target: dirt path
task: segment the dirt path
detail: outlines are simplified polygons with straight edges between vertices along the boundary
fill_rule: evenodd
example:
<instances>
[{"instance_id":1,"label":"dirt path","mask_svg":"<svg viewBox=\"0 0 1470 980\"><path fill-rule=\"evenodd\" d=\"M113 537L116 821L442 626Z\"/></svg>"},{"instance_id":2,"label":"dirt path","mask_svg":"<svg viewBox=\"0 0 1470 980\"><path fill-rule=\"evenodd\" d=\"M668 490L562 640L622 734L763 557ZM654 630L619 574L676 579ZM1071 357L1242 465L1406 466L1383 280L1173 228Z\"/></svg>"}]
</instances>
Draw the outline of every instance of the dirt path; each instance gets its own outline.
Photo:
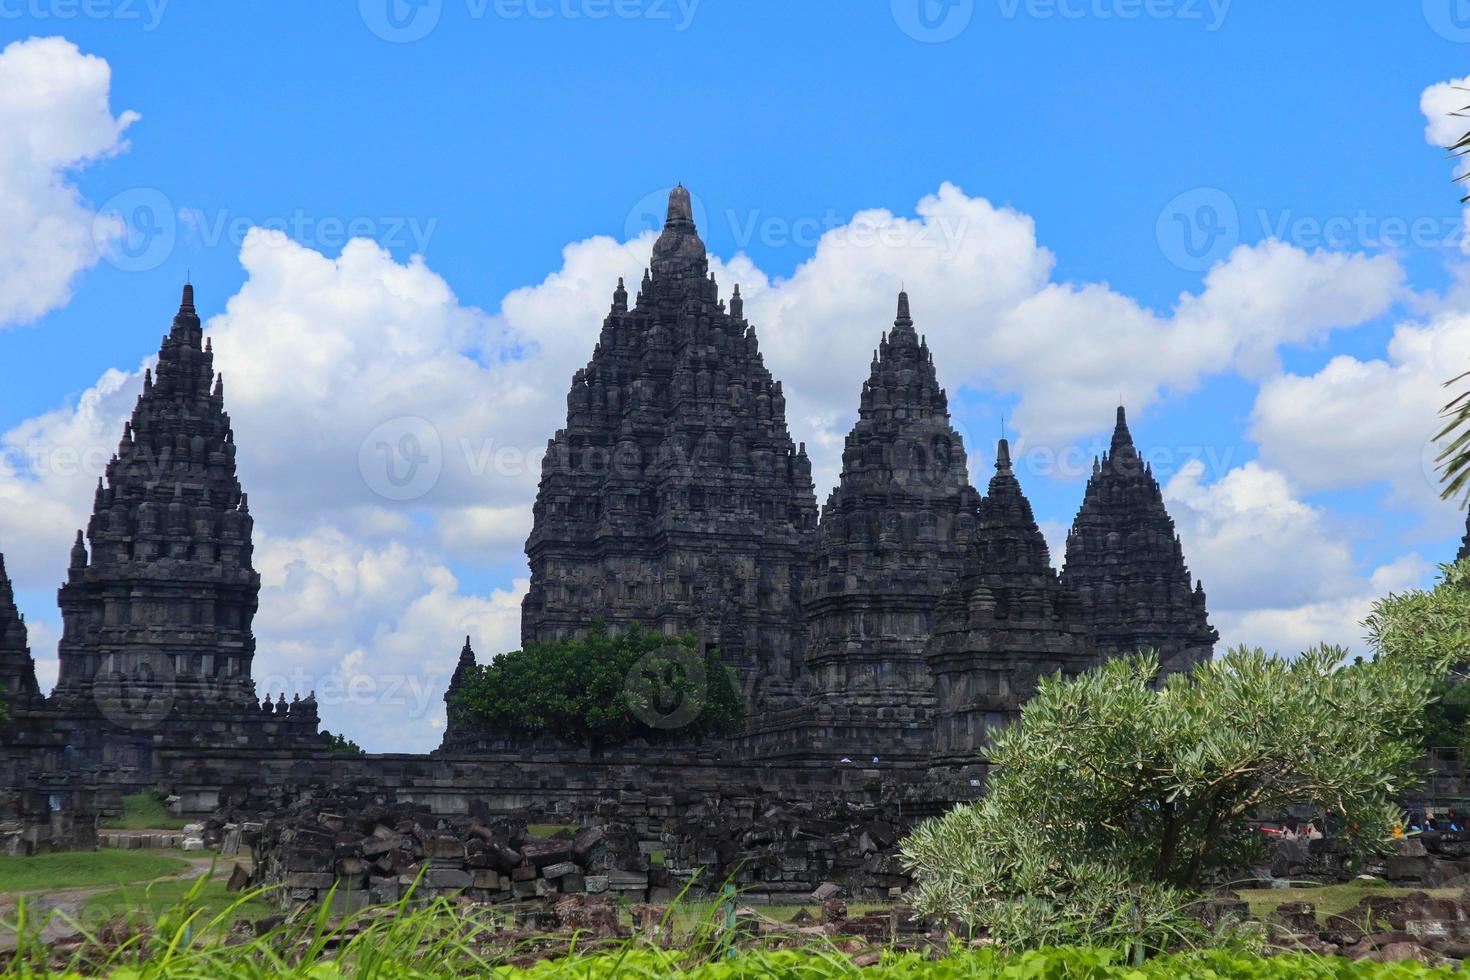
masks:
<instances>
[{"instance_id":1,"label":"dirt path","mask_svg":"<svg viewBox=\"0 0 1470 980\"><path fill-rule=\"evenodd\" d=\"M13 917L17 899L25 899L30 920L48 920L40 934L43 941L49 943L76 937L78 930L66 918L79 921L85 901L95 895L117 890L118 884L52 891L38 890L0 895L0 920L8 920L0 923L0 952L15 948L16 936L7 924ZM128 884L142 886L159 881L192 881L207 874L212 866L223 867L225 863L212 855L179 855L189 866L175 874Z\"/></svg>"}]
</instances>

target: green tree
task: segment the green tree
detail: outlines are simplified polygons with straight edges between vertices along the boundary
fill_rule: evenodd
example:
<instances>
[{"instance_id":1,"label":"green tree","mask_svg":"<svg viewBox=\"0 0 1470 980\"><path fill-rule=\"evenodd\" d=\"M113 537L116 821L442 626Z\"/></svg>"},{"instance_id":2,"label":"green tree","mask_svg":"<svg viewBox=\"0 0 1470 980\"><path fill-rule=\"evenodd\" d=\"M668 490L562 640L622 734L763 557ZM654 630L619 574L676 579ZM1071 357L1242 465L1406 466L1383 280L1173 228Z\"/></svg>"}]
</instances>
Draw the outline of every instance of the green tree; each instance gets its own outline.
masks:
<instances>
[{"instance_id":1,"label":"green tree","mask_svg":"<svg viewBox=\"0 0 1470 980\"><path fill-rule=\"evenodd\" d=\"M355 756L364 754L364 750L354 741L341 734L335 734L323 729L322 733L328 752L335 754Z\"/></svg>"},{"instance_id":2,"label":"green tree","mask_svg":"<svg viewBox=\"0 0 1470 980\"><path fill-rule=\"evenodd\" d=\"M994 770L983 799L921 825L904 844L904 861L920 880L918 907L927 913L953 917L1016 945L1158 934L1183 922L1179 907L1213 869L1237 867L1259 845L1247 822L1255 814L1303 804L1333 815L1337 831L1365 849L1385 846L1400 795L1418 780L1422 714L1445 663L1429 656L1422 641L1409 650L1349 664L1342 649L1322 646L1289 660L1242 648L1153 687L1159 664L1153 654L1119 658L1077 678L1048 678L1013 725L992 734Z\"/></svg>"},{"instance_id":3,"label":"green tree","mask_svg":"<svg viewBox=\"0 0 1470 980\"><path fill-rule=\"evenodd\" d=\"M1391 594L1378 601L1364 625L1374 649L1423 661L1449 663L1449 670L1434 684L1432 699L1423 716L1422 744L1427 748L1470 749L1470 684L1465 683L1467 664L1470 659L1470 560L1441 566L1441 578L1433 589Z\"/></svg>"},{"instance_id":4,"label":"green tree","mask_svg":"<svg viewBox=\"0 0 1470 980\"><path fill-rule=\"evenodd\" d=\"M713 650L703 651L693 633L670 638L635 625L625 633L613 635L599 622L584 639L568 639L531 645L505 654L466 673L448 705L457 723L490 732L518 737L550 736L589 746L613 745L641 737L655 741L694 736L729 734L738 729L742 711L735 683Z\"/></svg>"}]
</instances>

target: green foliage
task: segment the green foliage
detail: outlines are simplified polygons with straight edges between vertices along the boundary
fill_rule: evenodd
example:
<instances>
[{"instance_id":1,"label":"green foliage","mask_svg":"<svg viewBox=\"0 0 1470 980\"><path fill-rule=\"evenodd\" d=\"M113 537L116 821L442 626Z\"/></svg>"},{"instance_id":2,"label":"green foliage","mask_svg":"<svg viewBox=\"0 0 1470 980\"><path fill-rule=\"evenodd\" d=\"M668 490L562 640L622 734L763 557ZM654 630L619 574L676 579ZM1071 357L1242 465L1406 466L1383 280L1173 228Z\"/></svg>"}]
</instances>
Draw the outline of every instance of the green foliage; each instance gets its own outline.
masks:
<instances>
[{"instance_id":1,"label":"green foliage","mask_svg":"<svg viewBox=\"0 0 1470 980\"><path fill-rule=\"evenodd\" d=\"M161 830L180 830L188 822L168 812L162 795L156 791L122 796L122 814L120 818L108 821L103 825L107 829L140 830L154 829Z\"/></svg>"},{"instance_id":2,"label":"green foliage","mask_svg":"<svg viewBox=\"0 0 1470 980\"><path fill-rule=\"evenodd\" d=\"M1429 665L1450 665L1448 678L1442 669L1432 692L1432 700L1423 715L1422 746L1470 750L1470 685L1463 683L1465 661L1470 660L1470 560L1454 564L1442 565L1440 580L1432 590L1417 590L1389 595L1375 603L1373 612L1364 623L1373 646L1383 655L1407 657Z\"/></svg>"},{"instance_id":3,"label":"green foliage","mask_svg":"<svg viewBox=\"0 0 1470 980\"><path fill-rule=\"evenodd\" d=\"M634 626L628 632L614 637L599 623L585 637L537 644L496 657L492 663L467 670L448 707L457 722L486 731L520 737L553 736L567 741L591 745L619 744L639 737L652 740L732 733L738 728L742 710L736 685L714 651L702 652L693 633L671 638Z\"/></svg>"},{"instance_id":4,"label":"green foliage","mask_svg":"<svg viewBox=\"0 0 1470 980\"><path fill-rule=\"evenodd\" d=\"M1457 971L1412 962L1387 964L1300 955L1263 958L1221 949L1162 955L1135 966L1124 952L1106 948L1047 948L1012 955L996 948L973 950L953 943L954 954L940 957L875 948L877 968L859 966L850 947L840 949L826 938L812 937L800 948L770 948L759 940L734 950L719 932L719 916L705 916L690 934L678 930L667 944L650 943L646 938L602 942L588 937L508 937L504 911L441 899L425 902L408 895L400 902L336 917L328 905L293 916L271 928L239 929L239 921L258 911L271 896L262 891L222 896L217 877L196 879L172 906L144 900L105 931L93 914L77 919L60 910L39 917L23 898L4 913L0 933L14 937L14 954L5 964L7 976L103 976L141 980L212 978L327 980L382 977L408 980L482 976L507 980L692 977L707 980L818 980L880 976L902 980L1110 980L1164 980L1168 978L1362 978L1366 980L1460 976ZM40 938L47 925L59 919L81 932L81 943L51 948ZM660 930L676 928L678 905L667 912Z\"/></svg>"},{"instance_id":5,"label":"green foliage","mask_svg":"<svg viewBox=\"0 0 1470 980\"><path fill-rule=\"evenodd\" d=\"M188 862L155 851L137 850L100 850L91 852L63 852L23 857L0 856L0 894L44 890L51 891L90 887L113 887L128 883L145 881L180 872L188 867Z\"/></svg>"},{"instance_id":6,"label":"green foliage","mask_svg":"<svg viewBox=\"0 0 1470 980\"><path fill-rule=\"evenodd\" d=\"M1024 707L1019 722L992 734L994 771L984 799L922 824L904 844L904 860L920 879L919 909L991 931L1004 945L1021 948L1079 940L1119 947L1137 940L1163 947L1191 928L1186 913L1192 892L1211 869L1236 867L1251 856L1259 841L1245 822L1253 814L1302 804L1332 814L1340 833L1362 849L1383 849L1403 791L1417 782L1421 716L1442 663L1419 642L1367 662L1345 663L1345 650L1321 646L1290 661L1241 648L1154 687L1159 661L1152 655L1118 658L1078 678L1051 677Z\"/></svg>"},{"instance_id":7,"label":"green foliage","mask_svg":"<svg viewBox=\"0 0 1470 980\"><path fill-rule=\"evenodd\" d=\"M340 734L334 734L324 729L321 734L325 740L329 753L351 756L359 756L364 754L364 750L355 742Z\"/></svg>"},{"instance_id":8,"label":"green foliage","mask_svg":"<svg viewBox=\"0 0 1470 980\"><path fill-rule=\"evenodd\" d=\"M1451 666L1470 658L1470 560L1440 566L1440 580L1432 590L1413 590L1400 594L1392 593L1376 602L1372 613L1364 622L1371 645L1382 655L1409 658L1423 664L1426 668L1443 667L1437 672L1439 677Z\"/></svg>"}]
</instances>

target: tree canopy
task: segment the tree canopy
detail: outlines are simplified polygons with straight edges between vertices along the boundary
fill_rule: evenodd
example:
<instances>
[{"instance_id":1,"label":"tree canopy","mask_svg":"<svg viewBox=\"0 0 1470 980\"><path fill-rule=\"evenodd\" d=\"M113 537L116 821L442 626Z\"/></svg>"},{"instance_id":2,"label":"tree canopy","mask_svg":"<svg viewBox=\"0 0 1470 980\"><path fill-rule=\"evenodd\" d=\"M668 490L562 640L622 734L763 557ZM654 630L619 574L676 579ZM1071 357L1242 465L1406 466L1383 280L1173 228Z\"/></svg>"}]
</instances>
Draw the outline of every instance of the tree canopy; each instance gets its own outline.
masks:
<instances>
[{"instance_id":1,"label":"tree canopy","mask_svg":"<svg viewBox=\"0 0 1470 980\"><path fill-rule=\"evenodd\" d=\"M1150 916L1167 919L1213 870L1240 867L1260 843L1248 825L1251 817L1302 804L1328 816L1334 832L1364 851L1385 847L1404 792L1420 780L1424 718L1438 680L1465 649L1467 564L1445 569L1445 580L1433 593L1415 592L1381 599L1365 626L1378 651L1375 659L1351 661L1341 648L1322 646L1289 660L1242 647L1155 686L1158 659L1150 654L1119 658L1079 677L1046 679L1014 725L992 733L992 770L985 797L920 826L904 845L904 860L920 879L919 908L928 913L950 916L1020 944L1096 937L1114 921L1122 932L1147 929Z\"/></svg>"},{"instance_id":2,"label":"tree canopy","mask_svg":"<svg viewBox=\"0 0 1470 980\"><path fill-rule=\"evenodd\" d=\"M735 683L713 649L705 651L694 634L669 637L636 626L616 636L599 623L585 637L535 644L498 656L489 664L468 669L448 704L456 723L493 733L519 737L552 736L566 741L595 746L617 744L640 738L652 741L733 733L738 728L743 713Z\"/></svg>"}]
</instances>

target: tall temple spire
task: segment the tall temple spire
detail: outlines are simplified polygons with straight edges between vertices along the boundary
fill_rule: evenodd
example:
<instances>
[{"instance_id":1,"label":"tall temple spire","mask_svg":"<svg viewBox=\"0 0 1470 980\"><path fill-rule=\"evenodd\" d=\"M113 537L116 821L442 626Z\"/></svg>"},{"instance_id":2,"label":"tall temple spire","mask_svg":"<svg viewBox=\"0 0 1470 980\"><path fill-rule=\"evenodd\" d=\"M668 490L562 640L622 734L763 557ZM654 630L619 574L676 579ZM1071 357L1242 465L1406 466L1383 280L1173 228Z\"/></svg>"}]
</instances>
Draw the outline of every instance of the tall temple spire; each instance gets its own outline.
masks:
<instances>
[{"instance_id":1,"label":"tall temple spire","mask_svg":"<svg viewBox=\"0 0 1470 980\"><path fill-rule=\"evenodd\" d=\"M108 463L84 537L79 531L67 581L59 592L63 621L57 696L72 701L90 698L97 683L111 690L152 683L164 685L169 702L255 704L251 667L256 643L251 628L260 581L252 565L252 525L236 473L234 440L213 366L213 352L204 349L192 284L184 284L180 306L160 347L156 371L136 404L115 457Z\"/></svg>"},{"instance_id":2,"label":"tall temple spire","mask_svg":"<svg viewBox=\"0 0 1470 980\"><path fill-rule=\"evenodd\" d=\"M0 554L0 702L14 710L40 698L34 662L29 650L26 625L15 603L13 586L6 571L3 554Z\"/></svg>"},{"instance_id":3,"label":"tall temple spire","mask_svg":"<svg viewBox=\"0 0 1470 980\"><path fill-rule=\"evenodd\" d=\"M1165 672L1181 670L1210 657L1218 635L1208 622L1204 592L1191 578L1174 525L1166 510L1160 487L1136 449L1120 405L1109 451L1095 466L1074 524L1068 535L1063 577L1081 596L1099 653L1106 657L1152 650L1158 651Z\"/></svg>"},{"instance_id":4,"label":"tall temple spire","mask_svg":"<svg viewBox=\"0 0 1470 980\"><path fill-rule=\"evenodd\" d=\"M738 673L748 705L785 698L798 668L801 642L800 587L817 515L810 460L798 450L786 424L786 397L766 366L737 296L723 308L695 225L693 196L681 185L669 194L667 217L632 309L613 307L604 319L590 359L574 378L568 394L566 423L548 443L527 546L532 581L522 607L522 643L546 641L585 632L597 618L618 630L636 621L652 628L697 632Z\"/></svg>"},{"instance_id":5,"label":"tall temple spire","mask_svg":"<svg viewBox=\"0 0 1470 980\"><path fill-rule=\"evenodd\" d=\"M914 332L906 293L900 293L894 328L876 351L860 397L859 418L845 441L840 480L823 509L810 570L803 585L802 604L809 631L806 661L816 704L803 717L802 751L820 758L879 754L886 759L919 759L928 755L934 687L924 654L935 604L963 569L981 499L969 482L963 438L952 426L943 389L937 383L934 366Z\"/></svg>"}]
</instances>

